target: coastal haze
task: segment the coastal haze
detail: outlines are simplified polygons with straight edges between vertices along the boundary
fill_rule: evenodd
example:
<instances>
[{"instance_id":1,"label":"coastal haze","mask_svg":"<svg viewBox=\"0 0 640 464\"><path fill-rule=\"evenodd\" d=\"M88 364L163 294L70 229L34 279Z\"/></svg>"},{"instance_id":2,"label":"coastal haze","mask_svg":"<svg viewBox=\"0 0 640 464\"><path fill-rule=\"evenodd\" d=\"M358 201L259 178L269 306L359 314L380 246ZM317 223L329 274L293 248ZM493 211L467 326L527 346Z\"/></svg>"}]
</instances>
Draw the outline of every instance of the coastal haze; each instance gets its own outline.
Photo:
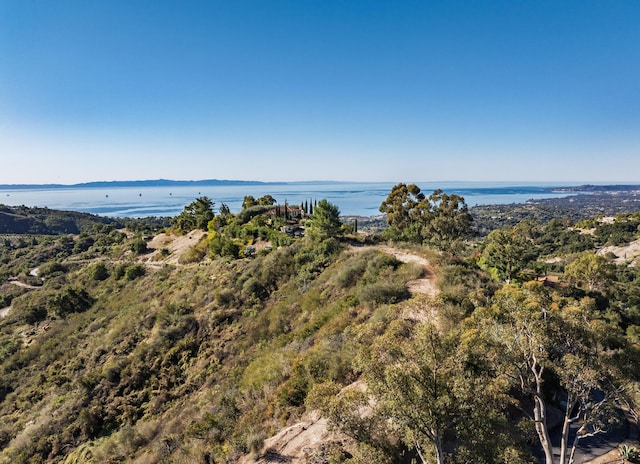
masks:
<instances>
[{"instance_id":1,"label":"coastal haze","mask_svg":"<svg viewBox=\"0 0 640 464\"><path fill-rule=\"evenodd\" d=\"M379 215L378 208L395 184L382 182L358 183L354 182L244 183L240 181L232 184L210 185L155 185L151 182L133 186L122 186L117 183L106 186L23 186L19 188L0 187L0 202L12 206L24 205L85 212L103 216L118 217L175 216L189 203L199 196L208 196L219 207L223 202L234 212L240 211L244 196L249 195L258 198L269 193L281 204L287 203L293 205L315 200L326 199L339 206L341 213L346 216L362 216L367 217ZM424 182L417 183L426 194L436 189L441 189L450 194L457 194L464 197L468 205L523 203L531 199L556 198L564 197L576 192L559 191L553 190L558 185L544 184L502 183Z\"/></svg>"}]
</instances>

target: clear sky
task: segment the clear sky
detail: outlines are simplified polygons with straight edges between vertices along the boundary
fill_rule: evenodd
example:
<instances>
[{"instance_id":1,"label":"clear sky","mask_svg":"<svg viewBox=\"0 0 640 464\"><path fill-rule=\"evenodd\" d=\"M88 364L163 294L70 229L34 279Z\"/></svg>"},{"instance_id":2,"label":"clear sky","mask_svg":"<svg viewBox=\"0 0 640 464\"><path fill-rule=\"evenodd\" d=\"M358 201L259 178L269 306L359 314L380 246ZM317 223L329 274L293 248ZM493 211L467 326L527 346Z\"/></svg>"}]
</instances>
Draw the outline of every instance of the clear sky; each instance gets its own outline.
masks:
<instances>
[{"instance_id":1,"label":"clear sky","mask_svg":"<svg viewBox=\"0 0 640 464\"><path fill-rule=\"evenodd\" d=\"M170 179L242 179L272 181L321 180L383 181L547 181L640 182L640 3L636 0L525 1L231 0L0 0L0 183L72 183L97 180Z\"/></svg>"}]
</instances>

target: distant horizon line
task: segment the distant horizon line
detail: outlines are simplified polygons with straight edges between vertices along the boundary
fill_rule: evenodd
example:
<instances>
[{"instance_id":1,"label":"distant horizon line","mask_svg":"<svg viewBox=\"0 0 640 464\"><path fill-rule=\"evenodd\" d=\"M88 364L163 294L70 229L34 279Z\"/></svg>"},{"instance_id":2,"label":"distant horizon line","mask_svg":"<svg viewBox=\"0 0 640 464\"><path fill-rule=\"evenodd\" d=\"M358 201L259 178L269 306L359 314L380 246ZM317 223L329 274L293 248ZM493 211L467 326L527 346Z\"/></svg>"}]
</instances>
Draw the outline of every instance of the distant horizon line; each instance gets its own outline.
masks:
<instances>
[{"instance_id":1,"label":"distant horizon line","mask_svg":"<svg viewBox=\"0 0 640 464\"><path fill-rule=\"evenodd\" d=\"M93 181L67 184L59 183L30 183L0 184L0 189L58 188L125 187L176 186L195 186L270 185L305 184L344 184L348 183L355 184L371 183L390 184L404 183L408 184L413 183L418 184L423 183L432 184L436 183L449 184L455 183L478 184L507 184L515 186L520 185L540 185L560 187L600 186L633 186L640 185L640 181L635 182L603 181L522 181L489 180L479 181L464 180L430 181L361 181L339 180L315 180L293 181L271 181L220 179L183 180L161 179L116 180L108 181Z\"/></svg>"}]
</instances>

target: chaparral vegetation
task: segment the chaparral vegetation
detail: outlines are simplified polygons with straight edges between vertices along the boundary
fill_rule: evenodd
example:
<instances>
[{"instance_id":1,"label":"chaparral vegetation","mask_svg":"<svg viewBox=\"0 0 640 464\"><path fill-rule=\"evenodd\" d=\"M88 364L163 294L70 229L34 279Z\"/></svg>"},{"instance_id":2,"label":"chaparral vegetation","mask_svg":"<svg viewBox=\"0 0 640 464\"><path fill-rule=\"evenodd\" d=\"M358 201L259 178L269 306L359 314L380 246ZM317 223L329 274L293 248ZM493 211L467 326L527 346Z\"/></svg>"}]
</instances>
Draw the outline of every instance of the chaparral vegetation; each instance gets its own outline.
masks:
<instances>
[{"instance_id":1,"label":"chaparral vegetation","mask_svg":"<svg viewBox=\"0 0 640 464\"><path fill-rule=\"evenodd\" d=\"M580 217L553 214L543 207L502 211L469 208L462 197L438 190L425 193L415 184L397 184L380 207L387 227L368 227L366 218L344 220L338 206L322 199L282 205L269 194L257 199L248 195L237 213L207 197L196 198L176 217L119 220L43 209L0 207L0 435L0 463L196 463L275 462L346 463L582 463L595 438L604 438L603 451L636 463L640 360L640 208L630 207L609 217L583 209Z\"/></svg>"}]
</instances>

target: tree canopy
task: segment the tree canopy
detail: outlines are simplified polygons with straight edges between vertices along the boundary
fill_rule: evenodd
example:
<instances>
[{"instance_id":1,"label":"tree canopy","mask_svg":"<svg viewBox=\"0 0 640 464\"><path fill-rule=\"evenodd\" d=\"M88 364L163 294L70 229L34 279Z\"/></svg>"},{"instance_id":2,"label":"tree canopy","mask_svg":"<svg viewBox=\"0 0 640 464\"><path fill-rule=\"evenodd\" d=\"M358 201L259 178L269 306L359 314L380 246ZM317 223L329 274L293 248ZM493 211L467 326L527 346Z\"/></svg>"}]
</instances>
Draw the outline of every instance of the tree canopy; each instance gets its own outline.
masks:
<instances>
[{"instance_id":1,"label":"tree canopy","mask_svg":"<svg viewBox=\"0 0 640 464\"><path fill-rule=\"evenodd\" d=\"M518 227L498 229L491 232L487 238L481 255L480 264L490 269L495 275L494 277L510 282L519 273L535 258L534 245L522 232Z\"/></svg>"},{"instance_id":2,"label":"tree canopy","mask_svg":"<svg viewBox=\"0 0 640 464\"><path fill-rule=\"evenodd\" d=\"M426 198L417 185L400 183L394 186L392 190L380 207L380 212L385 213L392 237L416 242L429 244L441 249L449 247L456 241L470 236L472 219L463 197L454 194L450 195L439 189L434 191Z\"/></svg>"},{"instance_id":3,"label":"tree canopy","mask_svg":"<svg viewBox=\"0 0 640 464\"><path fill-rule=\"evenodd\" d=\"M186 206L182 212L172 220L172 224L182 233L186 233L196 229L207 230L208 223L213 219L215 215L213 209L215 204L212 200L205 196L196 198L196 200Z\"/></svg>"},{"instance_id":4,"label":"tree canopy","mask_svg":"<svg viewBox=\"0 0 640 464\"><path fill-rule=\"evenodd\" d=\"M320 239L324 239L335 236L340 232L342 225L340 218L340 211L337 205L331 203L324 198L317 203L313 214L309 222L309 231L312 236Z\"/></svg>"}]
</instances>

